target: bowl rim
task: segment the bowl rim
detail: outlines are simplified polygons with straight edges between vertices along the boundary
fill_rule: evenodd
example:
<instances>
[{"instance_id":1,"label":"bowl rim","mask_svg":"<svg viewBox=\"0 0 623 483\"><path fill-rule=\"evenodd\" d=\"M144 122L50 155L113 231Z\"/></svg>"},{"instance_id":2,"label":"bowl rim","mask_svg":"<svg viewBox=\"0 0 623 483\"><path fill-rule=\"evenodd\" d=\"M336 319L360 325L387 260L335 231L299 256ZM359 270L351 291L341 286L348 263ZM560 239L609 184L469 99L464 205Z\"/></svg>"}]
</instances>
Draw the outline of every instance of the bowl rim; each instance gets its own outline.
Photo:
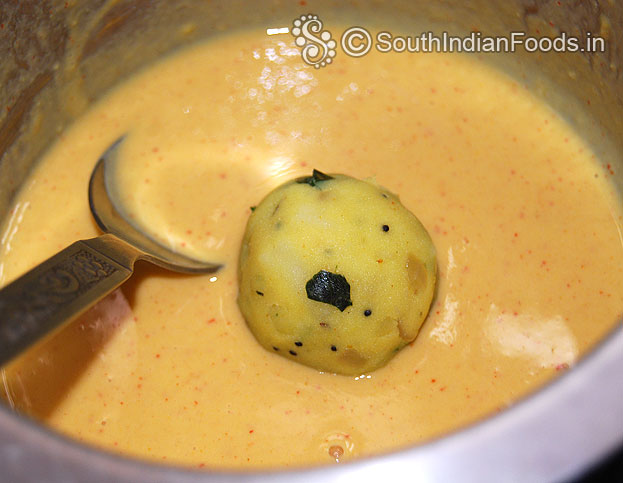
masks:
<instances>
[{"instance_id":1,"label":"bowl rim","mask_svg":"<svg viewBox=\"0 0 623 483\"><path fill-rule=\"evenodd\" d=\"M425 481L490 481L494 480L561 481L579 477L594 465L623 445L623 358L623 320L619 319L611 332L572 368L516 402L506 410L428 442L338 465L264 470L205 470L154 463L102 450L76 441L13 411L5 405L0 405L0 464L11 481L36 481L63 482L76 480L134 482L178 482L182 483L238 481L337 481L346 478L394 478L400 480L416 477Z\"/></svg>"}]
</instances>

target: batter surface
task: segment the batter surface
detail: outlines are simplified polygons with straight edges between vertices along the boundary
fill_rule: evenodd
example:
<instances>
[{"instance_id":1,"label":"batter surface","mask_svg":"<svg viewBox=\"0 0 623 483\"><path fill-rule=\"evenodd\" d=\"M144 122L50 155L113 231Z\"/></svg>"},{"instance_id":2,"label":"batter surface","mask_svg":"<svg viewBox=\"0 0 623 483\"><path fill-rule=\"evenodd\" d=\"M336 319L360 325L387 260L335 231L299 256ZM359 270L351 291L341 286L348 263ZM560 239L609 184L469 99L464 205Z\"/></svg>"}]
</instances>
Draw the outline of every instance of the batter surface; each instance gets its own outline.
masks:
<instances>
[{"instance_id":1,"label":"batter surface","mask_svg":"<svg viewBox=\"0 0 623 483\"><path fill-rule=\"evenodd\" d=\"M1 233L0 284L4 284L73 241L99 234L87 208L87 182L98 156L118 137L127 132L115 174L128 214L168 246L227 265L218 274L184 277L139 263L134 278L48 343L2 371L6 399L10 405L81 441L130 455L198 467L266 467L324 463L387 451L430 439L501 410L570 366L612 327L623 306L623 254L620 235L620 203L607 179L610 173L565 122L517 82L486 66L475 56L427 54L371 54L357 60L340 55L331 66L316 70L303 63L290 35L269 37L259 31L226 36L181 52L126 81L60 137L23 188ZM253 338L237 308L236 262L249 211L274 187L293 177L307 175L311 169L371 178L398 195L429 231L438 252L438 293L418 338L380 370L354 377L324 374L265 351Z\"/></svg>"}]
</instances>

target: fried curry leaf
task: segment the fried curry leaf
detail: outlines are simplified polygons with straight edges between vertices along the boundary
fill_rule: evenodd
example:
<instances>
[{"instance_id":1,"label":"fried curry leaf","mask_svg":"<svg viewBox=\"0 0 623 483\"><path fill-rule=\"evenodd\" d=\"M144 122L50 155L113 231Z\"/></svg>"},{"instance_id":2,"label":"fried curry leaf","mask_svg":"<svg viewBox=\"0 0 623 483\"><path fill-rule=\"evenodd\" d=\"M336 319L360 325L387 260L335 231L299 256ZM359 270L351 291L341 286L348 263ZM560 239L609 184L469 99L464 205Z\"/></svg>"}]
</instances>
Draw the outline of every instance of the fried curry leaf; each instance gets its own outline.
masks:
<instances>
[{"instance_id":1,"label":"fried curry leaf","mask_svg":"<svg viewBox=\"0 0 623 483\"><path fill-rule=\"evenodd\" d=\"M317 184L323 181L334 179L334 178L315 169L313 169L312 176L306 177L297 178L296 182L300 184L308 184L313 187L316 187Z\"/></svg>"},{"instance_id":2,"label":"fried curry leaf","mask_svg":"<svg viewBox=\"0 0 623 483\"><path fill-rule=\"evenodd\" d=\"M341 275L332 273L324 270L321 270L310 279L306 284L306 290L308 298L312 300L332 305L343 311L352 304L350 297L350 286L345 277Z\"/></svg>"}]
</instances>

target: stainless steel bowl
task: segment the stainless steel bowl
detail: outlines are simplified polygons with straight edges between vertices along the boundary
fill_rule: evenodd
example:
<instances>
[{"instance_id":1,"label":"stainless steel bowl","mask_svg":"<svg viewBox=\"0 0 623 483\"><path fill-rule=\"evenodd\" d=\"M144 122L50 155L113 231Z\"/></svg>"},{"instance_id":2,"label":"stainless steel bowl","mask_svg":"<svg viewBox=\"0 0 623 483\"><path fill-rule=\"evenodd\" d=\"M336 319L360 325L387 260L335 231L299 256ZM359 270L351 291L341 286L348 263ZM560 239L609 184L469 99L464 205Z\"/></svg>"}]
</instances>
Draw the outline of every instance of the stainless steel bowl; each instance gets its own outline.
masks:
<instances>
[{"instance_id":1,"label":"stainless steel bowl","mask_svg":"<svg viewBox=\"0 0 623 483\"><path fill-rule=\"evenodd\" d=\"M613 179L620 191L623 187L623 8L612 1L556 2L545 0L477 1L467 4L458 0L440 2L412 1L367 1L340 3L322 0L307 2L222 0L174 2L163 0L134 0L74 2L24 0L0 4L0 220L7 214L12 198L37 160L59 133L113 85L164 54L221 32L250 26L273 27L289 26L294 18L311 10L327 21L353 25L390 26L407 33L445 30L460 35L475 29L485 35L506 35L513 30L536 36L566 34L603 36L607 44L605 53L517 53L488 56L489 60L523 81L567 118L617 174ZM503 413L429 443L343 465L295 471L228 473L200 472L135 461L84 446L40 426L0 404L0 479L7 481L154 481L281 480L365 478L418 478L429 481L557 481L576 478L623 446L623 330L619 321L613 332L572 370Z\"/></svg>"}]
</instances>

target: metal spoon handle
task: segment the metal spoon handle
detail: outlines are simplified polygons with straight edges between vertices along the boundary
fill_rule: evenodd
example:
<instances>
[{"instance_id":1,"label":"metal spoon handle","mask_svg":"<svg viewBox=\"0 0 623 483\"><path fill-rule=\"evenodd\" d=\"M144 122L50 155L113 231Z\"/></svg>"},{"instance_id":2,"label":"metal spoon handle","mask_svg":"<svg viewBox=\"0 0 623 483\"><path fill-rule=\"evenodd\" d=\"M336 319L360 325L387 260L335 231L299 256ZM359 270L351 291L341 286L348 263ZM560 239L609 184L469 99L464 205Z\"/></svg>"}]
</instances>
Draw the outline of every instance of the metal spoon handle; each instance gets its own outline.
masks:
<instances>
[{"instance_id":1,"label":"metal spoon handle","mask_svg":"<svg viewBox=\"0 0 623 483\"><path fill-rule=\"evenodd\" d=\"M140 253L110 234L95 238L76 242L42 263L8 285L0 291L0 366L8 362L27 348L57 331L65 324L83 312L128 279L133 271L133 266Z\"/></svg>"}]
</instances>

